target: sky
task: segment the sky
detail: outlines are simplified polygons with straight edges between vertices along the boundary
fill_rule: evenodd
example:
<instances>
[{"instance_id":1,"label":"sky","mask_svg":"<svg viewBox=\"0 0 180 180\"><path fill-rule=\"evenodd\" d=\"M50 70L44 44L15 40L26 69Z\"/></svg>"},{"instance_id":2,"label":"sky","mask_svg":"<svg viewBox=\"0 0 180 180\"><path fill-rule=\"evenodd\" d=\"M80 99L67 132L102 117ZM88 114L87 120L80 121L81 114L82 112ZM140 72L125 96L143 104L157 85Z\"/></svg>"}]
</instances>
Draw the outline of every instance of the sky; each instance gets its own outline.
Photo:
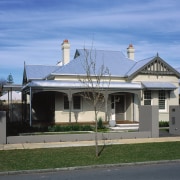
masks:
<instances>
[{"instance_id":1,"label":"sky","mask_svg":"<svg viewBox=\"0 0 180 180\"><path fill-rule=\"evenodd\" d=\"M7 79L8 75L12 74L15 84L22 84L24 64L56 65L62 58L61 45L64 39L68 39L71 46L71 58L72 60L76 49L89 48L93 45L94 49L122 51L126 56L127 47L132 43L135 49L135 60L141 60L155 55L158 53L160 57L173 67L180 67L180 1L178 0L90 0L0 0L0 79Z\"/></svg>"}]
</instances>

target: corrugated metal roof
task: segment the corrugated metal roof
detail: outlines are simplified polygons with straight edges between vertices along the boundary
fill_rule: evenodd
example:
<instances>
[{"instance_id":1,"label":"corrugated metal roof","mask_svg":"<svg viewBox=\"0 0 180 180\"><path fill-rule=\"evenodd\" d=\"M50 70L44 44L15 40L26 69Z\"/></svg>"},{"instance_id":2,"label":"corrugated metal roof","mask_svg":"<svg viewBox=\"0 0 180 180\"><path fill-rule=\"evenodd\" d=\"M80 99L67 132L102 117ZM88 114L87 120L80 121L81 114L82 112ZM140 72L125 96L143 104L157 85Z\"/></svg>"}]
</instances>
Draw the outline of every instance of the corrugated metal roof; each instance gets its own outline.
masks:
<instances>
[{"instance_id":1,"label":"corrugated metal roof","mask_svg":"<svg viewBox=\"0 0 180 180\"><path fill-rule=\"evenodd\" d=\"M28 80L39 79L43 79L51 73L56 70L60 68L60 66L54 66L38 65L26 65L25 67L26 71L26 75Z\"/></svg>"},{"instance_id":2,"label":"corrugated metal roof","mask_svg":"<svg viewBox=\"0 0 180 180\"><path fill-rule=\"evenodd\" d=\"M139 61L135 63L133 67L128 71L126 75L129 76L133 74L145 65L153 59L154 59L155 56L145 59Z\"/></svg>"},{"instance_id":3,"label":"corrugated metal roof","mask_svg":"<svg viewBox=\"0 0 180 180\"><path fill-rule=\"evenodd\" d=\"M3 86L3 91L21 91L22 87L22 85L18 84L6 84L4 85Z\"/></svg>"},{"instance_id":4,"label":"corrugated metal roof","mask_svg":"<svg viewBox=\"0 0 180 180\"><path fill-rule=\"evenodd\" d=\"M169 82L144 82L140 83L124 82L110 82L110 84L105 82L103 83L101 83L100 87L106 89L106 88L111 89L126 90L124 89L139 90L143 89L152 90L173 90L178 88L173 84ZM72 88L88 88L88 86L87 84L85 85L79 81L66 81L48 80L44 81L39 80L33 81L32 81L22 88L25 89L28 87L41 88L59 88L63 89Z\"/></svg>"},{"instance_id":5,"label":"corrugated metal roof","mask_svg":"<svg viewBox=\"0 0 180 180\"><path fill-rule=\"evenodd\" d=\"M148 63L155 58L155 56L137 62L133 60L127 59L121 51L115 51L99 50L79 49L77 50L76 51L76 55L74 59L69 62L69 63L63 66L59 66L55 65L56 66L35 65L26 65L25 68L26 73L27 77L27 81L32 80L44 79L50 75L86 75L85 68L82 67L86 65L85 60L87 58L92 60L96 62L96 70L98 71L102 65L103 65L108 68L110 73L112 77L130 77Z\"/></svg>"},{"instance_id":6,"label":"corrugated metal roof","mask_svg":"<svg viewBox=\"0 0 180 180\"><path fill-rule=\"evenodd\" d=\"M83 67L86 63L85 64L85 60L87 57L89 61L91 59L96 62L96 70L98 71L103 64L105 66L103 67L108 67L109 71L113 77L114 76L124 77L129 70L136 62L125 57L121 51L114 51L94 50L87 50L79 49L77 51L79 55L78 57L77 57L69 63L61 68L62 69L58 69L52 73L53 75L68 74L72 74L72 75L76 74L81 75L86 74L85 70Z\"/></svg>"},{"instance_id":7,"label":"corrugated metal roof","mask_svg":"<svg viewBox=\"0 0 180 180\"><path fill-rule=\"evenodd\" d=\"M88 88L87 84L85 85L79 81L64 81L50 80L42 81L38 80L40 81L32 81L26 85L23 89L27 87L38 87L43 88L41 87L48 88L66 88ZM103 83L102 82L100 87L106 88L110 88L127 89L142 89L141 83L135 83L119 82L110 82L110 84L106 82Z\"/></svg>"},{"instance_id":8,"label":"corrugated metal roof","mask_svg":"<svg viewBox=\"0 0 180 180\"><path fill-rule=\"evenodd\" d=\"M144 89L155 90L173 90L177 88L175 85L169 82L142 82L142 84L144 88Z\"/></svg>"}]
</instances>

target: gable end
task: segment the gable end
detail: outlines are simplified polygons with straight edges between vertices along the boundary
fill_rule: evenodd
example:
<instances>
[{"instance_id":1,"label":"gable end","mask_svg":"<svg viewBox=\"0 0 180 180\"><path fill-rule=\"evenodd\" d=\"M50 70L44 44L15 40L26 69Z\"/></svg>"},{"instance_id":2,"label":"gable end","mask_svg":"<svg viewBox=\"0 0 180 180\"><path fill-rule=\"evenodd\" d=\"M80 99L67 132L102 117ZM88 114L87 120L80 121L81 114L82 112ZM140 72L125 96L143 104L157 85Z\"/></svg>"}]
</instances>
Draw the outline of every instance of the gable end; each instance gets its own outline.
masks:
<instances>
[{"instance_id":1,"label":"gable end","mask_svg":"<svg viewBox=\"0 0 180 180\"><path fill-rule=\"evenodd\" d=\"M140 72L140 74L146 74L161 75L170 75L172 74L173 76L174 72L171 69L167 64L164 64L160 58L156 58L156 59L144 67Z\"/></svg>"},{"instance_id":2,"label":"gable end","mask_svg":"<svg viewBox=\"0 0 180 180\"><path fill-rule=\"evenodd\" d=\"M167 75L173 75L179 78L180 78L180 73L178 72L172 67L168 64L162 59L158 56L154 58L149 62L140 68L135 72L128 77L128 79L132 79L136 76L139 75L154 75L158 76Z\"/></svg>"}]
</instances>

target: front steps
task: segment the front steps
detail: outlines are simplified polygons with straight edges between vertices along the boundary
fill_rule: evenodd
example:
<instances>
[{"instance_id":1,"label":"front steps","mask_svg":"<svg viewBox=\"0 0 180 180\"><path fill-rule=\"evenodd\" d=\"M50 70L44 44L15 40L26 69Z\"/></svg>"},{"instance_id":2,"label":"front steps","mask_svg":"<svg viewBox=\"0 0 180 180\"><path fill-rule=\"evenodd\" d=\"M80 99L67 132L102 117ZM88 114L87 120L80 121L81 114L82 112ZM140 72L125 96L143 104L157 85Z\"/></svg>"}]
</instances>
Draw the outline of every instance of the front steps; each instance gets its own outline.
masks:
<instances>
[{"instance_id":1,"label":"front steps","mask_svg":"<svg viewBox=\"0 0 180 180\"><path fill-rule=\"evenodd\" d=\"M139 124L137 123L131 123L129 124L116 124L116 126L114 127L110 127L111 130L116 131L126 131L131 130L138 131L139 129Z\"/></svg>"}]
</instances>

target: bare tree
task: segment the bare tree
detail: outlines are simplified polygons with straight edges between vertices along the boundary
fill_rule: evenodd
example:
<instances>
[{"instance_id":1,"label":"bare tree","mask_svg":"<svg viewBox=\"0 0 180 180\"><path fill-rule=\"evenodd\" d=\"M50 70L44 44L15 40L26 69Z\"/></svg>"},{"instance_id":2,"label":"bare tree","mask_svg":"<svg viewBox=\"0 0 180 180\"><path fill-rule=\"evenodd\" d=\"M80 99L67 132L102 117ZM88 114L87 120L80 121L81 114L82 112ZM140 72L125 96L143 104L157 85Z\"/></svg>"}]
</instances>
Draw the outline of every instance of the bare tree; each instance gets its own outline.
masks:
<instances>
[{"instance_id":1,"label":"bare tree","mask_svg":"<svg viewBox=\"0 0 180 180\"><path fill-rule=\"evenodd\" d=\"M108 68L104 66L103 57L101 57L102 64L96 62L96 50L91 49L89 50L84 48L83 51L84 51L84 55L82 60L82 64L85 74L82 76L78 76L79 81L83 84L83 89L82 96L93 106L95 118L95 149L96 157L99 156L98 145L97 125L98 121L98 114L99 112L105 104L105 95L104 97L105 91L109 86L111 79L111 75Z\"/></svg>"}]
</instances>

